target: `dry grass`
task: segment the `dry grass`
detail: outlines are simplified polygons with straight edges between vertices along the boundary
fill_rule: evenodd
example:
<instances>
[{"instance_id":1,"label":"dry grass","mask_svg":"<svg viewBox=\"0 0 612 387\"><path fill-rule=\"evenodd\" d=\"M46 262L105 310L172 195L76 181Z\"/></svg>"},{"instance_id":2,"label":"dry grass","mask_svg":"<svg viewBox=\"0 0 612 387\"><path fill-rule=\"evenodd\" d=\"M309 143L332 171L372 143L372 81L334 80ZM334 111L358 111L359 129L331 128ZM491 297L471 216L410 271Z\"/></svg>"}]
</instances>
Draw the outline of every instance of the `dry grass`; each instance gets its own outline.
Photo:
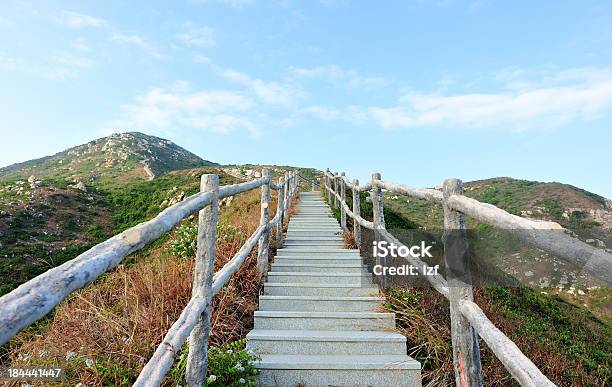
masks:
<instances>
[{"instance_id":1,"label":"dry grass","mask_svg":"<svg viewBox=\"0 0 612 387\"><path fill-rule=\"evenodd\" d=\"M73 385L79 382L89 385L106 385L132 381L160 342L170 326L178 317L191 296L193 261L172 256L168 252L169 239L162 243L146 250L129 259L131 266L123 265L76 294L56 308L53 318L38 334L21 335L11 354L13 364L25 363L21 358L26 355L33 357L27 363L61 365L68 368L68 377L64 384ZM253 325L253 311L257 308L260 279L256 269L256 251L249 256L240 270L213 300L212 329L210 341L211 345L217 345L244 337ZM259 189L236 197L231 206L223 209L219 219L241 230L238 237L227 239L219 235L217 241L216 271L231 259L245 241L258 227L260 215ZM105 368L114 367L119 371L106 373L98 367L86 367L84 359L93 359ZM68 352L77 352L79 360L65 361ZM274 215L276 207L274 197L270 217ZM271 255L276 250L272 244Z\"/></svg>"}]
</instances>

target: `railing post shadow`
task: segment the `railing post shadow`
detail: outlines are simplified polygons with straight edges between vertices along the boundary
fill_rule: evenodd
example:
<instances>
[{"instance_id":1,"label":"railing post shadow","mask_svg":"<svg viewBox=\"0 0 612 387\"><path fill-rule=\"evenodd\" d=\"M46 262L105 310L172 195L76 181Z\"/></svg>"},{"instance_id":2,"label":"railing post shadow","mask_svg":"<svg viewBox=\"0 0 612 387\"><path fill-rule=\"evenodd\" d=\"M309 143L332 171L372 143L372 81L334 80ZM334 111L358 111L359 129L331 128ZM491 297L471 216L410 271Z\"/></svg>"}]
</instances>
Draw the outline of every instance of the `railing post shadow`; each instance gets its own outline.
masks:
<instances>
[{"instance_id":1,"label":"railing post shadow","mask_svg":"<svg viewBox=\"0 0 612 387\"><path fill-rule=\"evenodd\" d=\"M382 236L378 230L385 229L384 210L382 193L382 189L375 184L376 181L381 180L381 173L372 173L372 187L370 196L372 201L373 211L374 237L376 242L379 242L383 240ZM386 287L386 277L380 274L377 278L379 286L382 288ZM375 256L377 265L385 266L386 262L386 258L376 257Z\"/></svg>"},{"instance_id":2,"label":"railing post shadow","mask_svg":"<svg viewBox=\"0 0 612 387\"><path fill-rule=\"evenodd\" d=\"M346 218L346 213L343 205L346 201L346 185L344 181L345 174L343 171L339 180L340 184L340 192L341 200L340 204L341 218L341 226L344 231L347 231Z\"/></svg>"},{"instance_id":3,"label":"railing post shadow","mask_svg":"<svg viewBox=\"0 0 612 387\"><path fill-rule=\"evenodd\" d=\"M453 195L463 195L463 182L458 179L448 179L443 182L444 214L444 254L449 295L451 326L451 332L456 385L464 387L482 387L481 365L478 338L477 333L460 311L460 302L464 300L473 301L473 295L469 256L469 249L464 218L463 214L448 207L446 203L448 198Z\"/></svg>"},{"instance_id":4,"label":"railing post shadow","mask_svg":"<svg viewBox=\"0 0 612 387\"><path fill-rule=\"evenodd\" d=\"M355 178L353 181L352 197L353 199L353 207L352 209L355 216L360 216L360 194L358 189L359 185L359 181ZM355 242L357 249L361 250L361 227L357 220L353 219L353 234Z\"/></svg>"},{"instance_id":5,"label":"railing post shadow","mask_svg":"<svg viewBox=\"0 0 612 387\"><path fill-rule=\"evenodd\" d=\"M265 168L262 171L262 177L268 179L267 183L266 183L261 186L261 210L260 225L265 227L264 231L259 241L258 245L257 268L260 275L264 275L267 271L268 267L268 261L269 239L270 232L269 227L269 218L270 196L270 178L269 169Z\"/></svg>"},{"instance_id":6,"label":"railing post shadow","mask_svg":"<svg viewBox=\"0 0 612 387\"><path fill-rule=\"evenodd\" d=\"M279 248L282 247L282 240L284 217L284 200L285 184L282 177L278 179L279 189L277 193L277 211L280 215L279 222L278 220L276 231L276 235L277 245Z\"/></svg>"},{"instance_id":7,"label":"railing post shadow","mask_svg":"<svg viewBox=\"0 0 612 387\"><path fill-rule=\"evenodd\" d=\"M186 368L186 381L189 386L201 386L206 383L207 371L207 365L208 341L210 333L211 302L212 296L212 281L214 268L215 252L216 228L218 213L218 200L219 180L218 175L206 174L201 176L201 192L210 191L213 195L210 205L200 210L198 218L197 252L196 251L194 277L192 291L192 297L200 296L205 299L205 307L190 335L189 342L190 344Z\"/></svg>"}]
</instances>

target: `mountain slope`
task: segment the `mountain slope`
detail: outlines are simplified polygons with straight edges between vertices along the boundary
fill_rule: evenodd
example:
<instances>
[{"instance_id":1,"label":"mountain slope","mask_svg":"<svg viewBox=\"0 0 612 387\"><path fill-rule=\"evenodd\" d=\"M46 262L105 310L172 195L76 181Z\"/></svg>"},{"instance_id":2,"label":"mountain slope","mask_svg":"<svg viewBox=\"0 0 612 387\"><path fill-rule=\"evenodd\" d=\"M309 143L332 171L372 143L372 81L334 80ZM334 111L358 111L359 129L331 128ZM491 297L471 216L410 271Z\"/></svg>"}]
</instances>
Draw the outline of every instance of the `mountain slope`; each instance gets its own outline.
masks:
<instances>
[{"instance_id":1,"label":"mountain slope","mask_svg":"<svg viewBox=\"0 0 612 387\"><path fill-rule=\"evenodd\" d=\"M216 165L215 163L205 160L168 140L136 132L114 134L66 150L53 155L0 168L0 179L7 180L28 179L31 175L34 180L46 179L70 181L74 183L83 182L86 186L92 185L112 186L135 180L150 180L155 177L174 170Z\"/></svg>"}]
</instances>

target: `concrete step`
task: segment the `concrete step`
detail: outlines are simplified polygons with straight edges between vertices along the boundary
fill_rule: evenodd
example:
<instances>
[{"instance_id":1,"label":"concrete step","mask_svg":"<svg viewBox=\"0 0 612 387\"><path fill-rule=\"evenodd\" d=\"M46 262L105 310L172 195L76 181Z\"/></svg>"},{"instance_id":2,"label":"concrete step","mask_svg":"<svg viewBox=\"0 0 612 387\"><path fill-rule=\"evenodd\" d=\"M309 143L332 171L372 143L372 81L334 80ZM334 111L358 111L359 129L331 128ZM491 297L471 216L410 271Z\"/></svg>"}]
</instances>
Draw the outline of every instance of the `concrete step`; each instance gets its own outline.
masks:
<instances>
[{"instance_id":1,"label":"concrete step","mask_svg":"<svg viewBox=\"0 0 612 387\"><path fill-rule=\"evenodd\" d=\"M362 285L368 285L372 284L372 275L368 274L352 273L345 273L341 272L333 273L309 272L269 272L267 276L268 278L268 282L283 283L298 283L303 282L326 283Z\"/></svg>"},{"instance_id":2,"label":"concrete step","mask_svg":"<svg viewBox=\"0 0 612 387\"><path fill-rule=\"evenodd\" d=\"M380 304L385 299L377 296L344 297L330 296L278 296L260 295L259 300L259 310L270 311L309 311L330 312L334 311L343 312L374 312L380 310Z\"/></svg>"},{"instance_id":3,"label":"concrete step","mask_svg":"<svg viewBox=\"0 0 612 387\"><path fill-rule=\"evenodd\" d=\"M358 250L343 249L331 248L319 248L317 249L313 248L309 251L305 251L301 249L290 248L284 247L284 248L276 250L276 254L279 256L289 256L294 255L302 257L305 256L344 256L342 257L351 256L360 256Z\"/></svg>"},{"instance_id":4,"label":"concrete step","mask_svg":"<svg viewBox=\"0 0 612 387\"><path fill-rule=\"evenodd\" d=\"M306 243L329 242L342 242L345 240L341 236L335 235L331 235L327 236L313 236L309 237L301 236L293 236L289 237L289 236L285 238L285 242L301 242Z\"/></svg>"},{"instance_id":5,"label":"concrete step","mask_svg":"<svg viewBox=\"0 0 612 387\"><path fill-rule=\"evenodd\" d=\"M361 312L314 312L292 311L254 311L254 329L297 330L355 330L360 331L369 330L392 331L395 327L395 315L391 313Z\"/></svg>"},{"instance_id":6,"label":"concrete step","mask_svg":"<svg viewBox=\"0 0 612 387\"><path fill-rule=\"evenodd\" d=\"M333 386L410 387L416 387L421 386L420 364L406 355L283 355L263 355L257 365L261 371L257 378L258 386L314 386L321 387Z\"/></svg>"},{"instance_id":7,"label":"concrete step","mask_svg":"<svg viewBox=\"0 0 612 387\"><path fill-rule=\"evenodd\" d=\"M274 262L271 267L271 271L276 272L320 272L327 273L332 272L357 273L368 274L368 268L360 262L341 264L325 264L321 263L309 264L304 263L290 264L282 262Z\"/></svg>"},{"instance_id":8,"label":"concrete step","mask_svg":"<svg viewBox=\"0 0 612 387\"><path fill-rule=\"evenodd\" d=\"M372 284L368 286L362 285L339 284L317 283L274 283L266 282L264 285L264 294L276 296L320 296L343 297L356 297L367 296L371 297L379 295L379 289Z\"/></svg>"},{"instance_id":9,"label":"concrete step","mask_svg":"<svg viewBox=\"0 0 612 387\"><path fill-rule=\"evenodd\" d=\"M306 330L271 330L255 329L247 334L247 348L260 355L272 354L307 355L325 354L330 355L406 355L406 338L398 333L382 331L328 331Z\"/></svg>"},{"instance_id":10,"label":"concrete step","mask_svg":"<svg viewBox=\"0 0 612 387\"><path fill-rule=\"evenodd\" d=\"M345 242L341 241L297 241L287 240L283 242L284 246L293 248L308 249L315 247L343 247Z\"/></svg>"},{"instance_id":11,"label":"concrete step","mask_svg":"<svg viewBox=\"0 0 612 387\"><path fill-rule=\"evenodd\" d=\"M338 257L334 258L324 257L311 257L305 258L293 257L295 258L281 257L278 256L274 258L274 263L278 263L279 265L290 264L313 264L317 265L324 264L330 265L341 264L362 264L362 259L359 257Z\"/></svg>"}]
</instances>

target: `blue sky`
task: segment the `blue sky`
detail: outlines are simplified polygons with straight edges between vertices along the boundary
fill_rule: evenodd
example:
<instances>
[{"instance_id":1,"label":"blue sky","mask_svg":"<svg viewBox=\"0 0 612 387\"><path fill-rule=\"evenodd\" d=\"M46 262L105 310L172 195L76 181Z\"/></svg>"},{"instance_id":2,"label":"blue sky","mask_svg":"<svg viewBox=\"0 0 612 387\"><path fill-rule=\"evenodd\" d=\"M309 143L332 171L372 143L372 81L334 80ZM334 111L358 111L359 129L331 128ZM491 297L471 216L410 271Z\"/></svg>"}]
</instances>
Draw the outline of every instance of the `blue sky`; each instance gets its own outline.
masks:
<instances>
[{"instance_id":1,"label":"blue sky","mask_svg":"<svg viewBox=\"0 0 612 387\"><path fill-rule=\"evenodd\" d=\"M0 131L2 142L0 166L42 156L118 131L140 131L170 139L208 160L224 163L266 163L331 168L365 180L376 170L386 179L422 187L436 185L449 176L469 180L500 176L569 183L612 198L610 172L612 144L612 3L608 1L409 1L387 2L313 1L207 0L179 2L153 1L44 1L31 2L4 0L0 17Z\"/></svg>"}]
</instances>

